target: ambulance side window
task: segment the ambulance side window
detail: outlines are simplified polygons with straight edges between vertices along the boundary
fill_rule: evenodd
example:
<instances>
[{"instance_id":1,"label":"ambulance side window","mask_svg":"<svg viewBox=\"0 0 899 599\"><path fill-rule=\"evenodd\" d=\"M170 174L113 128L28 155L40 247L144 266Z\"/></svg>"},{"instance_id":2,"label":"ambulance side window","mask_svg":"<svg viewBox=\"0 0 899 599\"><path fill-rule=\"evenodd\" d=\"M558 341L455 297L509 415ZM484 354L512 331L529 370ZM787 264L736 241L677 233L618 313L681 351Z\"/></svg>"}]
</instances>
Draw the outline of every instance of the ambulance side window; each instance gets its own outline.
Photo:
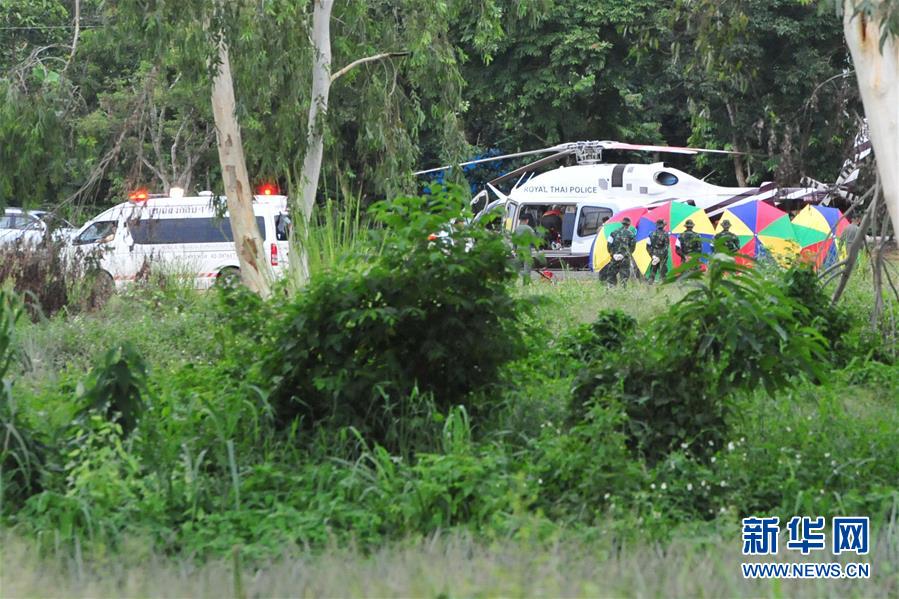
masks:
<instances>
[{"instance_id":1,"label":"ambulance side window","mask_svg":"<svg viewBox=\"0 0 899 599\"><path fill-rule=\"evenodd\" d=\"M207 243L218 243L233 242L233 236L230 223L230 218L194 218L148 219L132 220L128 222L128 228L135 243L141 245ZM265 238L264 217L258 216L256 220L261 236Z\"/></svg>"},{"instance_id":2,"label":"ambulance side window","mask_svg":"<svg viewBox=\"0 0 899 599\"><path fill-rule=\"evenodd\" d=\"M115 234L117 227L116 221L100 221L92 224L79 235L74 241L74 245L80 245L96 243L104 243L112 240Z\"/></svg>"},{"instance_id":3,"label":"ambulance side window","mask_svg":"<svg viewBox=\"0 0 899 599\"><path fill-rule=\"evenodd\" d=\"M612 216L612 211L608 208L592 206L582 206L578 221L577 232L578 237L585 237L596 234L605 219Z\"/></svg>"}]
</instances>

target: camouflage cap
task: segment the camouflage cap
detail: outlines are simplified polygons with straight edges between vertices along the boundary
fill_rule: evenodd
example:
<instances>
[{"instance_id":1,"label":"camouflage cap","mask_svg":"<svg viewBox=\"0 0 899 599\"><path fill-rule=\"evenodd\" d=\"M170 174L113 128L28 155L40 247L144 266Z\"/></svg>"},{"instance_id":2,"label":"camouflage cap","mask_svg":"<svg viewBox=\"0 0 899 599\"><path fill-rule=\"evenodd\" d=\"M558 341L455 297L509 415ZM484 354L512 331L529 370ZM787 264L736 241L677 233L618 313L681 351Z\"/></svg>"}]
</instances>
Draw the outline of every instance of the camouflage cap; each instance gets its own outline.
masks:
<instances>
[{"instance_id":1,"label":"camouflage cap","mask_svg":"<svg viewBox=\"0 0 899 599\"><path fill-rule=\"evenodd\" d=\"M685 223L685 227L690 228L694 227L694 223L691 219L687 219Z\"/></svg>"},{"instance_id":2,"label":"camouflage cap","mask_svg":"<svg viewBox=\"0 0 899 599\"><path fill-rule=\"evenodd\" d=\"M667 222L663 219L659 219L656 221L656 225L659 226L664 226L666 223Z\"/></svg>"},{"instance_id":3,"label":"camouflage cap","mask_svg":"<svg viewBox=\"0 0 899 599\"><path fill-rule=\"evenodd\" d=\"M722 228L727 229L731 228L731 224L729 220L723 220L721 223Z\"/></svg>"},{"instance_id":4,"label":"camouflage cap","mask_svg":"<svg viewBox=\"0 0 899 599\"><path fill-rule=\"evenodd\" d=\"M631 221L629 217L624 217L621 222L625 225L630 225L631 223Z\"/></svg>"}]
</instances>

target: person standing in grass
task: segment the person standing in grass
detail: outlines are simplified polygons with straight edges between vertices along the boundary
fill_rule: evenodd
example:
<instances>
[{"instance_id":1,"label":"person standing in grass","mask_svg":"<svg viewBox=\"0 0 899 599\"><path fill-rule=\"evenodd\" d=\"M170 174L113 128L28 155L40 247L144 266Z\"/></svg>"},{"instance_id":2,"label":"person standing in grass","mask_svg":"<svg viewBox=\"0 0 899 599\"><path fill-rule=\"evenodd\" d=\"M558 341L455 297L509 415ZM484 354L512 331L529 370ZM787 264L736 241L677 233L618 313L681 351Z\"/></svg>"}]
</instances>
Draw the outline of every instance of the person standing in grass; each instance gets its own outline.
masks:
<instances>
[{"instance_id":1,"label":"person standing in grass","mask_svg":"<svg viewBox=\"0 0 899 599\"><path fill-rule=\"evenodd\" d=\"M656 229L649 235L649 253L651 257L651 263L648 275L648 280L650 284L654 283L658 274L663 281L667 275L668 269L669 241L669 235L666 229L666 223L664 219L658 219L656 222Z\"/></svg>"},{"instance_id":2,"label":"person standing in grass","mask_svg":"<svg viewBox=\"0 0 899 599\"><path fill-rule=\"evenodd\" d=\"M860 228L857 222L857 218L854 216L847 216L846 218L847 224L840 236L840 240L845 248L851 247L860 232Z\"/></svg>"},{"instance_id":3,"label":"person standing in grass","mask_svg":"<svg viewBox=\"0 0 899 599\"><path fill-rule=\"evenodd\" d=\"M691 218L685 222L685 231L680 234L677 244L677 252L684 262L688 262L692 255L697 255L702 253L702 239L700 235L693 230L695 225Z\"/></svg>"},{"instance_id":4,"label":"person standing in grass","mask_svg":"<svg viewBox=\"0 0 899 599\"><path fill-rule=\"evenodd\" d=\"M717 233L714 237L714 246L717 251L723 250L730 254L735 254L739 248L739 239L735 234L730 231L731 225L730 221L726 219L722 221L721 226L722 230Z\"/></svg>"},{"instance_id":5,"label":"person standing in grass","mask_svg":"<svg viewBox=\"0 0 899 599\"><path fill-rule=\"evenodd\" d=\"M632 258L632 253L635 249L636 241L635 233L630 229L631 220L626 216L622 221L622 226L611 234L609 242L609 251L612 256L612 263L610 264L609 283L616 284L620 281L626 281L630 276L631 270L630 266Z\"/></svg>"}]
</instances>

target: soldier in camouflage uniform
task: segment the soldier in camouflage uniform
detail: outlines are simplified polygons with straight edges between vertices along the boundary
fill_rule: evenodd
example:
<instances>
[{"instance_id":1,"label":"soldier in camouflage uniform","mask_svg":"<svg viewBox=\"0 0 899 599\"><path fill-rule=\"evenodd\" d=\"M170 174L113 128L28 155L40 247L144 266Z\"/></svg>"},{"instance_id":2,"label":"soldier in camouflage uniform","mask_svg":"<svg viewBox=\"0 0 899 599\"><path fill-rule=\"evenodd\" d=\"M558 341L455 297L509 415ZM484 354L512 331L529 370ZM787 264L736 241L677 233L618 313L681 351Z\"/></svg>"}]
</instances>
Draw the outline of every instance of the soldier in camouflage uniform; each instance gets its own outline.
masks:
<instances>
[{"instance_id":1,"label":"soldier in camouflage uniform","mask_svg":"<svg viewBox=\"0 0 899 599\"><path fill-rule=\"evenodd\" d=\"M686 230L680 234L678 242L677 252L684 262L688 261L692 255L702 254L702 239L700 235L693 231L694 223L690 218L685 223Z\"/></svg>"},{"instance_id":2,"label":"soldier in camouflage uniform","mask_svg":"<svg viewBox=\"0 0 899 599\"><path fill-rule=\"evenodd\" d=\"M626 216L622 221L622 226L611 234L609 242L609 252L612 257L612 261L610 265L609 280L610 284L617 284L619 280L625 281L630 277L632 254L636 244L636 238L635 233L630 229L631 220Z\"/></svg>"},{"instance_id":3,"label":"soldier in camouflage uniform","mask_svg":"<svg viewBox=\"0 0 899 599\"><path fill-rule=\"evenodd\" d=\"M656 222L656 229L649 235L648 248L651 259L651 263L648 274L648 282L654 283L658 274L663 281L667 275L668 269L669 239L669 235L665 228L666 223L664 219L658 219Z\"/></svg>"},{"instance_id":4,"label":"soldier in camouflage uniform","mask_svg":"<svg viewBox=\"0 0 899 599\"><path fill-rule=\"evenodd\" d=\"M739 239L734 233L730 232L731 224L729 220L723 220L721 224L722 230L714 236L714 246L717 252L723 250L730 254L733 254L737 252L739 248Z\"/></svg>"}]
</instances>

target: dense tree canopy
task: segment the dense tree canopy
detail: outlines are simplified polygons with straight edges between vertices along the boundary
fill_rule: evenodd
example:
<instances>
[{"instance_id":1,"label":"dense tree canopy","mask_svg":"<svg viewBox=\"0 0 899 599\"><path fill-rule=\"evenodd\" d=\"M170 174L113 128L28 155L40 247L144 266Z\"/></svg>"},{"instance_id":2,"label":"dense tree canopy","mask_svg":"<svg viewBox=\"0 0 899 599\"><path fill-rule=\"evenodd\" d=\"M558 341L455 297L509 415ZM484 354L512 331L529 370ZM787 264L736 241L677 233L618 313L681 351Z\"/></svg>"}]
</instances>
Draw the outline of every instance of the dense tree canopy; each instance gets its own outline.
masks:
<instances>
[{"instance_id":1,"label":"dense tree canopy","mask_svg":"<svg viewBox=\"0 0 899 599\"><path fill-rule=\"evenodd\" d=\"M336 4L332 23L333 69L378 52L409 52L404 56L363 65L334 82L327 119L321 197L352 193L372 199L415 186L410 173L417 164L431 166L493 148L510 151L581 139L612 139L735 148L754 152L749 160L714 159L694 167L721 183L772 179L796 183L801 174L831 181L854 130L853 113L861 110L839 19L816 5L795 0L536 0L420 3L415 1L353 0ZM174 3L151 0L81 0L76 37L74 0L0 0L0 183L0 204L56 205L68 199L94 204L111 203L132 187L215 189L220 182L208 96L217 30L228 36L249 171L257 182L272 180L292 190L304 155L312 52L307 34L312 6L287 0L243 0L215 13L212 3L195 0Z\"/></svg>"}]
</instances>

